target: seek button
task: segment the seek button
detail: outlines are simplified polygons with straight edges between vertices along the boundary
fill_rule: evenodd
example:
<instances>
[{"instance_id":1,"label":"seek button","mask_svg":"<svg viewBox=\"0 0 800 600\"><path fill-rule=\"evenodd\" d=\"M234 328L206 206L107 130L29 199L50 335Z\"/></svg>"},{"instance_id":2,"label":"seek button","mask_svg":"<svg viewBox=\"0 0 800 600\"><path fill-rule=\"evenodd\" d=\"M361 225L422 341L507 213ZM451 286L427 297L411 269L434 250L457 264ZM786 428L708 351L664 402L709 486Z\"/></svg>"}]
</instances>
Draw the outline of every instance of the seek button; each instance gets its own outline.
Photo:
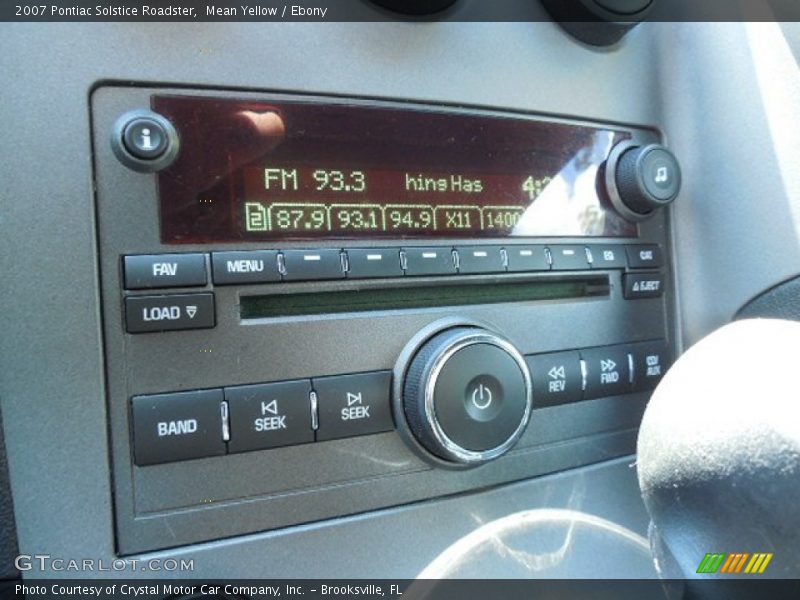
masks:
<instances>
[{"instance_id":1,"label":"seek button","mask_svg":"<svg viewBox=\"0 0 800 600\"><path fill-rule=\"evenodd\" d=\"M240 452L313 442L314 434L311 421L310 382L301 380L266 384L241 386L225 388L224 393L229 405L229 412L231 432L229 447L230 452Z\"/></svg>"},{"instance_id":2,"label":"seek button","mask_svg":"<svg viewBox=\"0 0 800 600\"><path fill-rule=\"evenodd\" d=\"M317 378L313 380L313 386L318 398L319 427L316 438L320 441L350 437L389 431L394 428L390 407L390 394L391 372L383 371L371 373Z\"/></svg>"}]
</instances>

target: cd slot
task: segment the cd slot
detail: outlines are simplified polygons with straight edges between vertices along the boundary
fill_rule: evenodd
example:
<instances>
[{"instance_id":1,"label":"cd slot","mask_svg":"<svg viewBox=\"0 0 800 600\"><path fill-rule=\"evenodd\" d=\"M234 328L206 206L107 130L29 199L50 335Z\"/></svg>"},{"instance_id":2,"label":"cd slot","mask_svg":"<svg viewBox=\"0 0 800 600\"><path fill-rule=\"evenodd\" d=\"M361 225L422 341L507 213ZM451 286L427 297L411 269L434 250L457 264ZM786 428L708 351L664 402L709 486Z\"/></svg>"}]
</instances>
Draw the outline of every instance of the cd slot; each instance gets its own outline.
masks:
<instances>
[{"instance_id":1,"label":"cd slot","mask_svg":"<svg viewBox=\"0 0 800 600\"><path fill-rule=\"evenodd\" d=\"M610 292L609 275L592 275L529 280L499 281L495 279L486 282L464 283L444 283L440 281L393 288L361 288L357 289L245 296L240 297L240 317L244 320L299 316L431 308L571 299L608 296Z\"/></svg>"}]
</instances>

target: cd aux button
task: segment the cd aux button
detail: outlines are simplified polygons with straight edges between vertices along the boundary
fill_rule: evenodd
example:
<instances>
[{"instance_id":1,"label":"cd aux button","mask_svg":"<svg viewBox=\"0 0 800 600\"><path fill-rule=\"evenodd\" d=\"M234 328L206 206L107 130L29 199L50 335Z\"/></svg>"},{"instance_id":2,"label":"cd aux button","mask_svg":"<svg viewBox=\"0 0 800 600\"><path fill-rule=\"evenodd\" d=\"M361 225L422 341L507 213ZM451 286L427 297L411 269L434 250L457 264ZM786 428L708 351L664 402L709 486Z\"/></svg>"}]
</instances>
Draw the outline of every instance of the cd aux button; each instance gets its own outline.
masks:
<instances>
[{"instance_id":1,"label":"cd aux button","mask_svg":"<svg viewBox=\"0 0 800 600\"><path fill-rule=\"evenodd\" d=\"M131 290L178 287L205 286L207 282L206 260L204 254L160 254L156 255L139 255L125 256L123 260L124 270L125 288Z\"/></svg>"},{"instance_id":2,"label":"cd aux button","mask_svg":"<svg viewBox=\"0 0 800 600\"><path fill-rule=\"evenodd\" d=\"M212 253L212 270L214 283L218 285L247 284L277 282L281 280L281 276L278 270L277 261L278 251L234 251L232 252L218 252Z\"/></svg>"},{"instance_id":3,"label":"cd aux button","mask_svg":"<svg viewBox=\"0 0 800 600\"><path fill-rule=\"evenodd\" d=\"M306 281L340 279L346 277L342 265L341 252L337 249L321 249L317 250L286 250L282 252L284 269L283 278L287 281Z\"/></svg>"},{"instance_id":4,"label":"cd aux button","mask_svg":"<svg viewBox=\"0 0 800 600\"><path fill-rule=\"evenodd\" d=\"M654 389L665 373L669 363L669 352L667 343L663 340L632 344L630 350L633 361L633 387L635 391L644 391Z\"/></svg>"},{"instance_id":5,"label":"cd aux button","mask_svg":"<svg viewBox=\"0 0 800 600\"><path fill-rule=\"evenodd\" d=\"M211 328L215 326L215 314L214 295L210 293L198 293L196 294L178 294L155 296L129 296L125 298L126 325L128 333L139 333Z\"/></svg>"}]
</instances>

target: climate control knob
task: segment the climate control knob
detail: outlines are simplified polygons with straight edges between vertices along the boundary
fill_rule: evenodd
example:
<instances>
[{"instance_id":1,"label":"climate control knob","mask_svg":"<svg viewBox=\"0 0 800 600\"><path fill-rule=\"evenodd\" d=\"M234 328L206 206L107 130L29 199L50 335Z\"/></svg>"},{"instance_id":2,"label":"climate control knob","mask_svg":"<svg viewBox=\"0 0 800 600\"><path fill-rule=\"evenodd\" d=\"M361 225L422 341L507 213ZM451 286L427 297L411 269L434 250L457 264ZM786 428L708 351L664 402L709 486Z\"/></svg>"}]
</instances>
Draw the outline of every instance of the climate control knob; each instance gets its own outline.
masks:
<instances>
[{"instance_id":1,"label":"climate control knob","mask_svg":"<svg viewBox=\"0 0 800 600\"><path fill-rule=\"evenodd\" d=\"M680 190L682 181L680 166L675 156L666 148L658 144L638 146L630 142L623 142L613 149L607 161L605 173L607 191L614 208L624 217L630 220L641 221L653 215L656 210L669 204L676 198Z\"/></svg>"},{"instance_id":2,"label":"climate control knob","mask_svg":"<svg viewBox=\"0 0 800 600\"><path fill-rule=\"evenodd\" d=\"M463 466L477 465L500 456L512 448L524 432L531 414L531 376L523 357L509 341L489 331L476 327L457 327L438 334L423 344L411 361L407 371L402 393L402 408L411 433L425 450L446 463Z\"/></svg>"}]
</instances>

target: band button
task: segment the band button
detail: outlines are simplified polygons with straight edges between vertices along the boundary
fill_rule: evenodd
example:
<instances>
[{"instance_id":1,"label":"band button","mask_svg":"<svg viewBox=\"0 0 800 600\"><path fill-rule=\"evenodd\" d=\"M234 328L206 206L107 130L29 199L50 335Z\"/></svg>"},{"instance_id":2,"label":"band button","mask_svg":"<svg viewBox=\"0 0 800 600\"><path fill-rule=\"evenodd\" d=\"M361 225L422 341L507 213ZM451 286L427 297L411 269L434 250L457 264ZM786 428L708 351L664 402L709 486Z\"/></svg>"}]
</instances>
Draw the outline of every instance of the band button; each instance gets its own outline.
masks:
<instances>
[{"instance_id":1,"label":"band button","mask_svg":"<svg viewBox=\"0 0 800 600\"><path fill-rule=\"evenodd\" d=\"M135 464L141 466L220 455L227 453L222 431L222 390L195 391L132 397L132 408Z\"/></svg>"}]
</instances>

